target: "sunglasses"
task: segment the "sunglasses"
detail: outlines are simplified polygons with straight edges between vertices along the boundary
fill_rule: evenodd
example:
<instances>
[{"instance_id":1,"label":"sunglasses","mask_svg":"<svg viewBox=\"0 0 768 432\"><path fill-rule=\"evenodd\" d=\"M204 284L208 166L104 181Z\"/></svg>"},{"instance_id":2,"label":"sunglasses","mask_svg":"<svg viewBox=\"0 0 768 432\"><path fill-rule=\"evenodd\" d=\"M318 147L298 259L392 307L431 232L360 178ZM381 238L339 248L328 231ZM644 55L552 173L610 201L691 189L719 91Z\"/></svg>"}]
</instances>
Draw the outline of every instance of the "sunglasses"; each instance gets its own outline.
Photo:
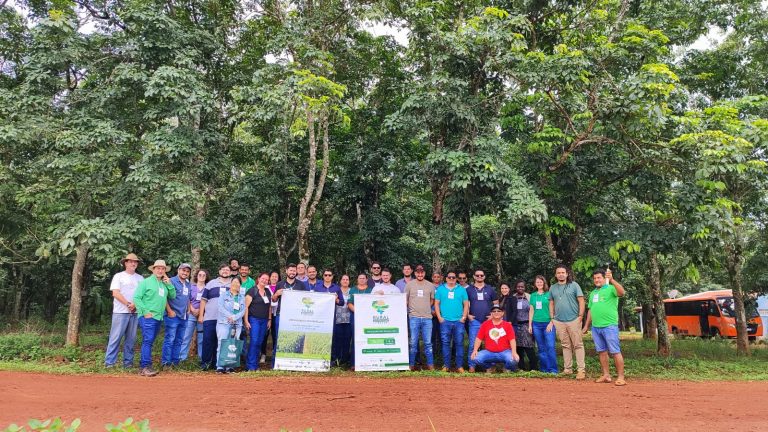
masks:
<instances>
[{"instance_id":1,"label":"sunglasses","mask_svg":"<svg viewBox=\"0 0 768 432\"><path fill-rule=\"evenodd\" d=\"M446 279L456 279L456 276L446 276Z\"/></svg>"},{"instance_id":2,"label":"sunglasses","mask_svg":"<svg viewBox=\"0 0 768 432\"><path fill-rule=\"evenodd\" d=\"M475 274L474 277L479 278L483 278L486 276L482 274Z\"/></svg>"},{"instance_id":3,"label":"sunglasses","mask_svg":"<svg viewBox=\"0 0 768 432\"><path fill-rule=\"evenodd\" d=\"M327 277L331 277L334 275L330 274L325 274L322 276Z\"/></svg>"},{"instance_id":4,"label":"sunglasses","mask_svg":"<svg viewBox=\"0 0 768 432\"><path fill-rule=\"evenodd\" d=\"M371 268L373 269L381 269L381 267L375 266L373 267Z\"/></svg>"}]
</instances>

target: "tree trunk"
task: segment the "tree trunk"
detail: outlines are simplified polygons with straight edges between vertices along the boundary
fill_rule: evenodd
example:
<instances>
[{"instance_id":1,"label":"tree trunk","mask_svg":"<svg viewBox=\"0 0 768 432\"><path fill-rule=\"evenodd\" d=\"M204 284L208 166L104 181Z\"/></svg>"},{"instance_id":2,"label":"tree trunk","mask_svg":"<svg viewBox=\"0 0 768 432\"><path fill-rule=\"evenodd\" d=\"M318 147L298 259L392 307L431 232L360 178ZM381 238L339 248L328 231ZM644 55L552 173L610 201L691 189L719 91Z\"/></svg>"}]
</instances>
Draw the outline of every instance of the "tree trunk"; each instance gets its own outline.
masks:
<instances>
[{"instance_id":1,"label":"tree trunk","mask_svg":"<svg viewBox=\"0 0 768 432\"><path fill-rule=\"evenodd\" d=\"M642 315L643 333L643 339L655 339L657 336L656 324L654 310L652 303L645 302L641 304ZM649 295L650 298L650 292Z\"/></svg>"},{"instance_id":2,"label":"tree trunk","mask_svg":"<svg viewBox=\"0 0 768 432\"><path fill-rule=\"evenodd\" d=\"M433 236L442 237L442 230L444 207L445 200L448 194L449 188L449 178L431 179L432 199L432 222ZM436 243L433 248L432 255L432 271L442 273L442 267L443 263L439 253L439 248ZM442 238L433 239L437 242L442 241Z\"/></svg>"},{"instance_id":3,"label":"tree trunk","mask_svg":"<svg viewBox=\"0 0 768 432\"><path fill-rule=\"evenodd\" d=\"M329 157L329 120L326 115L316 118L310 107L306 105L307 126L309 134L309 140L308 177L304 195L300 203L299 212L299 220L297 230L297 239L300 260L309 261L310 255L308 237L310 225L318 204L322 196L330 162ZM317 151L318 145L316 133L316 127L318 122L322 132L323 154L323 163L320 175L316 180L316 173Z\"/></svg>"},{"instance_id":4,"label":"tree trunk","mask_svg":"<svg viewBox=\"0 0 768 432\"><path fill-rule=\"evenodd\" d=\"M467 196L464 201L462 213L463 233L463 243L464 249L462 266L466 271L470 271L473 267L473 255L472 234L471 215L470 210L469 197Z\"/></svg>"},{"instance_id":5,"label":"tree trunk","mask_svg":"<svg viewBox=\"0 0 768 432\"><path fill-rule=\"evenodd\" d=\"M77 346L79 342L79 333L81 318L82 293L84 285L84 272L87 262L87 257L89 250L89 246L84 243L80 243L76 248L76 254L71 277L71 295L68 322L67 327L66 346Z\"/></svg>"},{"instance_id":6,"label":"tree trunk","mask_svg":"<svg viewBox=\"0 0 768 432\"><path fill-rule=\"evenodd\" d=\"M356 204L357 223L358 227L358 232L362 241L363 250L366 263L366 268L370 268L372 264L375 259L373 251L373 246L371 242L366 235L364 237L363 228L362 203L358 202Z\"/></svg>"},{"instance_id":7,"label":"tree trunk","mask_svg":"<svg viewBox=\"0 0 768 432\"><path fill-rule=\"evenodd\" d=\"M658 259L658 255L656 251L651 251L650 256L650 285L653 304L655 308L655 314L657 330L657 354L664 356L670 356L670 343L668 335L668 331L661 287L661 277Z\"/></svg>"},{"instance_id":8,"label":"tree trunk","mask_svg":"<svg viewBox=\"0 0 768 432\"><path fill-rule=\"evenodd\" d=\"M495 268L497 280L497 286L501 284L505 277L503 269L502 261L503 257L503 250L502 248L505 232L503 229L498 231L493 231L494 244L495 262Z\"/></svg>"},{"instance_id":9,"label":"tree trunk","mask_svg":"<svg viewBox=\"0 0 768 432\"><path fill-rule=\"evenodd\" d=\"M194 245L191 248L191 261L192 270L191 275L191 280L196 281L196 276L195 276L201 267L201 247ZM199 221L204 219L206 215L206 205L205 201L201 201L195 204L195 215L198 220Z\"/></svg>"},{"instance_id":10,"label":"tree trunk","mask_svg":"<svg viewBox=\"0 0 768 432\"><path fill-rule=\"evenodd\" d=\"M547 233L545 230L543 233L546 247L552 259L557 260L557 253L552 237L552 233Z\"/></svg>"},{"instance_id":11,"label":"tree trunk","mask_svg":"<svg viewBox=\"0 0 768 432\"><path fill-rule=\"evenodd\" d=\"M744 295L742 283L742 264L743 254L742 247L738 239L734 239L736 240L725 246L727 270L730 284L733 296L736 325L736 331L737 353L747 355L751 352L748 341L748 336L746 314L744 302Z\"/></svg>"}]
</instances>

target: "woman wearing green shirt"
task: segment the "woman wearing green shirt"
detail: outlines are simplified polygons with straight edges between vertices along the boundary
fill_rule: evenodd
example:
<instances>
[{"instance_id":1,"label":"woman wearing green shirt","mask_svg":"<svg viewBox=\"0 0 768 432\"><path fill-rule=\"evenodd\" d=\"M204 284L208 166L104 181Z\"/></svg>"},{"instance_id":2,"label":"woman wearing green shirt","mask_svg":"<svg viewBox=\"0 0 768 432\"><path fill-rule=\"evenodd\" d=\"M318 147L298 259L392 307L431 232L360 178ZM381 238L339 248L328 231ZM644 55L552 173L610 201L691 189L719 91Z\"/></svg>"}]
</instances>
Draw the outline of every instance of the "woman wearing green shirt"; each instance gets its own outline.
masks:
<instances>
[{"instance_id":1,"label":"woman wearing green shirt","mask_svg":"<svg viewBox=\"0 0 768 432\"><path fill-rule=\"evenodd\" d=\"M533 318L529 322L529 332L532 332L538 348L539 368L540 372L558 374L558 367L555 346L555 339L556 333L549 309L550 296L549 289L546 279L540 275L536 275L534 282L535 292L530 295L530 309L529 316Z\"/></svg>"}]
</instances>

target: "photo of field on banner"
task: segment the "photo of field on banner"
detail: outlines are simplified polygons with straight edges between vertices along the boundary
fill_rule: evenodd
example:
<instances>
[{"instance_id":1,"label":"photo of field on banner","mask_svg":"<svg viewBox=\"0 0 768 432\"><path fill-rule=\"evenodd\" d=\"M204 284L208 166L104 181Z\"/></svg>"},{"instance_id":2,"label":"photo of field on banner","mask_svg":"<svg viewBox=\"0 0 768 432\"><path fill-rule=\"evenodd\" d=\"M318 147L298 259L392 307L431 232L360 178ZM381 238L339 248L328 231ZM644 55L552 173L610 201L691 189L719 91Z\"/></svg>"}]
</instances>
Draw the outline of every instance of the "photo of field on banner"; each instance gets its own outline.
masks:
<instances>
[{"instance_id":1,"label":"photo of field on banner","mask_svg":"<svg viewBox=\"0 0 768 432\"><path fill-rule=\"evenodd\" d=\"M409 370L409 364L407 314L406 300L404 294L373 295L355 294L354 334L355 356L355 371Z\"/></svg>"},{"instance_id":2,"label":"photo of field on banner","mask_svg":"<svg viewBox=\"0 0 768 432\"><path fill-rule=\"evenodd\" d=\"M301 291L287 291L283 294L279 325L275 369L280 370L307 371L329 371L336 295L332 294Z\"/></svg>"}]
</instances>

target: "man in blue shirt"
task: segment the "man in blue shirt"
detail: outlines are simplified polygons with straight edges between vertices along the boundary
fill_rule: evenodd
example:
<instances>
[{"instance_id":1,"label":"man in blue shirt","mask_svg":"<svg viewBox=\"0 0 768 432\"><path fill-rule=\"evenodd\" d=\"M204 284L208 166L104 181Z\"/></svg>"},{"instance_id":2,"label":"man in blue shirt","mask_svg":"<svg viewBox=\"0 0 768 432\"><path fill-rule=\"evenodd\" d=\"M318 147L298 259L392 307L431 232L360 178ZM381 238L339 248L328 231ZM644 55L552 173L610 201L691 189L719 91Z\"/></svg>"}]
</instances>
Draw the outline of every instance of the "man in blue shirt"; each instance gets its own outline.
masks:
<instances>
[{"instance_id":1,"label":"man in blue shirt","mask_svg":"<svg viewBox=\"0 0 768 432\"><path fill-rule=\"evenodd\" d=\"M466 290L456 284L456 273L450 270L446 276L446 283L439 286L436 291L434 306L436 315L439 322L444 366L442 370L448 372L451 362L451 341L454 345L456 372L464 373L463 349L464 324L468 314L469 304Z\"/></svg>"},{"instance_id":2,"label":"man in blue shirt","mask_svg":"<svg viewBox=\"0 0 768 432\"><path fill-rule=\"evenodd\" d=\"M468 355L469 372L475 372L476 361L471 357L474 342L481 326L490 316L491 309L494 305L498 305L498 300L495 288L489 285L485 284L485 272L481 269L476 269L474 273L474 283L466 289L469 301L468 330L468 334L470 345L468 348Z\"/></svg>"},{"instance_id":3,"label":"man in blue shirt","mask_svg":"<svg viewBox=\"0 0 768 432\"><path fill-rule=\"evenodd\" d=\"M191 283L189 278L191 270L191 266L187 263L182 263L177 270L177 275L171 278L170 282L176 290L176 297L168 300L164 317L165 332L164 341L162 349L161 364L163 368L175 366L179 364L181 356L181 346L183 342L190 298Z\"/></svg>"}]
</instances>

